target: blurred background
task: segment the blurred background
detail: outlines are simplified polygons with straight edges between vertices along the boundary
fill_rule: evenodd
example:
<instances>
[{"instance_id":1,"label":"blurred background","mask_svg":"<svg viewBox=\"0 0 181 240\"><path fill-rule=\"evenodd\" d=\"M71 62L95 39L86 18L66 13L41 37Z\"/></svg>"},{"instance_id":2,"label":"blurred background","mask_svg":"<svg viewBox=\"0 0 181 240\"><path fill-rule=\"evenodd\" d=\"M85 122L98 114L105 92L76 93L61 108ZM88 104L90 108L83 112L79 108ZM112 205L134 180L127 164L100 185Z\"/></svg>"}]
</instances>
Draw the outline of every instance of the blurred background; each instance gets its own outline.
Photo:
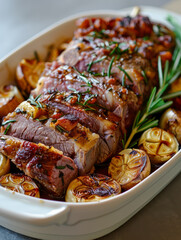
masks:
<instances>
[{"instance_id":1,"label":"blurred background","mask_svg":"<svg viewBox=\"0 0 181 240\"><path fill-rule=\"evenodd\" d=\"M143 0L145 1L137 0L67 0L63 1L59 0L33 0L29 1L21 0L0 0L0 58L4 57L8 54L15 48L31 37L47 27L63 18L82 11L104 9L114 9L118 10L123 8L144 5L159 7L175 11L176 12L181 13L181 0ZM181 195L179 190L181 185L181 175L180 175L155 198L135 216L120 228L106 236L99 239L102 240L130 240L134 239L145 240L181 240ZM31 239L8 230L0 226L0 240L24 240Z\"/></svg>"},{"instance_id":2,"label":"blurred background","mask_svg":"<svg viewBox=\"0 0 181 240\"><path fill-rule=\"evenodd\" d=\"M4 56L9 52L34 35L57 21L65 17L82 11L104 9L114 9L118 10L122 8L125 8L138 5L150 5L160 7L166 7L170 9L174 8L175 11L181 11L181 0L154 0L150 1L148 0L126 0L128 1L120 0L64 0L66 1L58 0L33 0L29 1L21 0L0 0L0 59Z\"/></svg>"}]
</instances>

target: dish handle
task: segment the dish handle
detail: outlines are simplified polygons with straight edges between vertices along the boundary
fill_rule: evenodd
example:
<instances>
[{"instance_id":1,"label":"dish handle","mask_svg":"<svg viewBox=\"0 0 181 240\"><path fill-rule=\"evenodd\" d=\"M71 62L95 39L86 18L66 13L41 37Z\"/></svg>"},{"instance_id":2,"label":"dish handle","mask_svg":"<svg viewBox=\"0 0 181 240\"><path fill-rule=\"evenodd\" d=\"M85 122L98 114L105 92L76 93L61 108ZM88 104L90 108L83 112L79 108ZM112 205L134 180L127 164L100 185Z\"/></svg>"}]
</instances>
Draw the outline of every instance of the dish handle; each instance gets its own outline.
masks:
<instances>
[{"instance_id":1,"label":"dish handle","mask_svg":"<svg viewBox=\"0 0 181 240\"><path fill-rule=\"evenodd\" d=\"M21 199L16 196L16 198L6 198L4 194L4 196L0 195L0 219L1 217L14 221L22 222L22 224L30 224L38 226L39 225L49 225L56 224L60 225L64 223L65 223L68 218L68 217L70 210L69 206L62 204L50 204L45 201L37 199Z\"/></svg>"}]
</instances>

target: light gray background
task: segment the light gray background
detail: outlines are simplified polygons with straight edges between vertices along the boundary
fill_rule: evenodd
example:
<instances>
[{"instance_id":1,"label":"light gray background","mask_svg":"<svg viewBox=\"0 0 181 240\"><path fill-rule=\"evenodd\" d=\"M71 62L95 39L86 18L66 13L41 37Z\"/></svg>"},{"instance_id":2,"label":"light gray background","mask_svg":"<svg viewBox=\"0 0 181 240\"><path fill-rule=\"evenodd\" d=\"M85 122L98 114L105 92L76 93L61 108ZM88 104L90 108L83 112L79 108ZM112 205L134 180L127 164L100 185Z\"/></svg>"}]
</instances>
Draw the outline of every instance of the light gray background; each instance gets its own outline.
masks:
<instances>
[{"instance_id":1,"label":"light gray background","mask_svg":"<svg viewBox=\"0 0 181 240\"><path fill-rule=\"evenodd\" d=\"M146 1L134 0L72 0L33 0L29 1L23 0L0 0L0 59L19 45L32 36L62 18L81 11L99 9L118 9L138 5L149 5L161 7L170 2L166 0L144 0ZM181 175L179 175L156 197L145 207L123 226L111 233L99 239L100 240L131 240L135 239L144 240L181 240ZM0 240L20 240L33 239L18 234L1 227L0 228ZM179 2L178 8L181 8L181 2Z\"/></svg>"}]
</instances>

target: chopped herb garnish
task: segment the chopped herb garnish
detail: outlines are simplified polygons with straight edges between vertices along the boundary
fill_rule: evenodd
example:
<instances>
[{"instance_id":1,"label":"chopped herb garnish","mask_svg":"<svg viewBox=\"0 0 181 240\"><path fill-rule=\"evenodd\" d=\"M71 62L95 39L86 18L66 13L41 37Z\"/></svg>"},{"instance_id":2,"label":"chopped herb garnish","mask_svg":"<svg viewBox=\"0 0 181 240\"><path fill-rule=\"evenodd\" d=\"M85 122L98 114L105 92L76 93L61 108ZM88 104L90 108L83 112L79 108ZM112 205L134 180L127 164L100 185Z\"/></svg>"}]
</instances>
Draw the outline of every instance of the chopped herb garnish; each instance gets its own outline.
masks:
<instances>
[{"instance_id":1,"label":"chopped herb garnish","mask_svg":"<svg viewBox=\"0 0 181 240\"><path fill-rule=\"evenodd\" d=\"M27 100L27 102L28 102L32 105L37 107L38 108L43 108L40 102L39 103L39 99L41 95L42 94L38 95L35 99L31 94L30 96Z\"/></svg>"},{"instance_id":2,"label":"chopped herb garnish","mask_svg":"<svg viewBox=\"0 0 181 240\"><path fill-rule=\"evenodd\" d=\"M142 38L144 41L149 40L149 36L145 36Z\"/></svg>"},{"instance_id":3,"label":"chopped herb garnish","mask_svg":"<svg viewBox=\"0 0 181 240\"><path fill-rule=\"evenodd\" d=\"M91 95L83 104L84 106L88 104L88 102L93 98L97 96L95 95Z\"/></svg>"},{"instance_id":4,"label":"chopped herb garnish","mask_svg":"<svg viewBox=\"0 0 181 240\"><path fill-rule=\"evenodd\" d=\"M67 167L65 166L55 166L56 169L65 169Z\"/></svg>"},{"instance_id":5,"label":"chopped herb garnish","mask_svg":"<svg viewBox=\"0 0 181 240\"><path fill-rule=\"evenodd\" d=\"M60 132L63 133L64 132L69 133L69 131L65 130L62 126L58 125L56 125L56 129Z\"/></svg>"},{"instance_id":6,"label":"chopped herb garnish","mask_svg":"<svg viewBox=\"0 0 181 240\"><path fill-rule=\"evenodd\" d=\"M107 76L110 77L111 75L111 71L112 67L115 57L116 56L112 57L112 58L109 65L107 73Z\"/></svg>"},{"instance_id":7,"label":"chopped herb garnish","mask_svg":"<svg viewBox=\"0 0 181 240\"><path fill-rule=\"evenodd\" d=\"M57 92L56 90L55 93L54 91L48 99L50 101L51 100L56 96Z\"/></svg>"},{"instance_id":8,"label":"chopped herb garnish","mask_svg":"<svg viewBox=\"0 0 181 240\"><path fill-rule=\"evenodd\" d=\"M74 70L79 74L79 76L81 79L82 80L88 85L86 86L92 88L92 86L90 80L83 74L81 74L73 65Z\"/></svg>"},{"instance_id":9,"label":"chopped herb garnish","mask_svg":"<svg viewBox=\"0 0 181 240\"><path fill-rule=\"evenodd\" d=\"M49 118L39 119L38 118L34 120L36 120L42 122L49 120L47 119Z\"/></svg>"},{"instance_id":10,"label":"chopped herb garnish","mask_svg":"<svg viewBox=\"0 0 181 240\"><path fill-rule=\"evenodd\" d=\"M98 38L106 38L110 37L106 34L104 29L102 29L102 30L98 32L96 31L92 31L90 34L91 37Z\"/></svg>"},{"instance_id":11,"label":"chopped herb garnish","mask_svg":"<svg viewBox=\"0 0 181 240\"><path fill-rule=\"evenodd\" d=\"M125 73L123 73L122 80L122 85L124 88L125 84Z\"/></svg>"},{"instance_id":12,"label":"chopped herb garnish","mask_svg":"<svg viewBox=\"0 0 181 240\"><path fill-rule=\"evenodd\" d=\"M9 123L4 132L4 135L6 135L9 130L11 126L11 124Z\"/></svg>"},{"instance_id":13,"label":"chopped herb garnish","mask_svg":"<svg viewBox=\"0 0 181 240\"><path fill-rule=\"evenodd\" d=\"M129 75L126 70L119 66L118 67L126 76L132 83L133 81Z\"/></svg>"},{"instance_id":14,"label":"chopped herb garnish","mask_svg":"<svg viewBox=\"0 0 181 240\"><path fill-rule=\"evenodd\" d=\"M70 169L70 170L74 170L74 168L68 164L66 164L66 167Z\"/></svg>"},{"instance_id":15,"label":"chopped herb garnish","mask_svg":"<svg viewBox=\"0 0 181 240\"><path fill-rule=\"evenodd\" d=\"M2 123L1 125L3 126L9 123L12 123L17 121L15 120L11 119L13 120L8 120Z\"/></svg>"},{"instance_id":16,"label":"chopped herb garnish","mask_svg":"<svg viewBox=\"0 0 181 240\"><path fill-rule=\"evenodd\" d=\"M62 181L62 185L64 185L64 173L60 171L59 174L59 179L60 177Z\"/></svg>"},{"instance_id":17,"label":"chopped herb garnish","mask_svg":"<svg viewBox=\"0 0 181 240\"><path fill-rule=\"evenodd\" d=\"M144 78L145 84L149 83L148 82L148 79L144 70L142 70L141 73Z\"/></svg>"},{"instance_id":18,"label":"chopped herb garnish","mask_svg":"<svg viewBox=\"0 0 181 240\"><path fill-rule=\"evenodd\" d=\"M90 72L91 68L93 64L98 63L104 60L107 56L103 56L103 57L94 61L91 61L88 65L87 71Z\"/></svg>"},{"instance_id":19,"label":"chopped herb garnish","mask_svg":"<svg viewBox=\"0 0 181 240\"><path fill-rule=\"evenodd\" d=\"M16 113L20 113L24 114L28 113L26 111L22 110L19 108L18 107L15 111Z\"/></svg>"}]
</instances>

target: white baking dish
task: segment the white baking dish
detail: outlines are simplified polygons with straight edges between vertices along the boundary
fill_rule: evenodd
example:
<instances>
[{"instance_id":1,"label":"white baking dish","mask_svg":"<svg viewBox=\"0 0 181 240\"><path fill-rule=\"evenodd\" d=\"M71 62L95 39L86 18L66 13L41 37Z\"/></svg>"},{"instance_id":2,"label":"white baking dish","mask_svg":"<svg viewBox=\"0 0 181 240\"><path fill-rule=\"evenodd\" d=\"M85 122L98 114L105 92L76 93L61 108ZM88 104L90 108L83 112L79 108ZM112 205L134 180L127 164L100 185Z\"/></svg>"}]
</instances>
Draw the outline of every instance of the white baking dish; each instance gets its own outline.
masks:
<instances>
[{"instance_id":1,"label":"white baking dish","mask_svg":"<svg viewBox=\"0 0 181 240\"><path fill-rule=\"evenodd\" d=\"M57 239L70 240L93 239L104 235L112 231L124 223L136 213L167 185L180 171L181 167L181 152L179 151L176 155L156 171L139 184L128 191L110 199L99 202L91 203L69 203L39 199L26 196L12 192L0 187L0 224L5 227L28 236L44 239L49 239L53 240ZM63 20L53 26L32 39L5 58L0 63L0 74L1 84L5 82L11 82L14 78L16 64L23 58L28 58L33 57L35 49L42 56L46 55L47 46L53 43L57 44L66 39L72 37L73 31L75 27L75 19L84 16L115 16L126 15L130 13L132 9L125 9L120 11L97 11L80 14ZM166 23L165 19L168 14L171 14L181 21L181 16L161 9L149 7L142 7L142 13L149 16L154 20Z\"/></svg>"}]
</instances>

